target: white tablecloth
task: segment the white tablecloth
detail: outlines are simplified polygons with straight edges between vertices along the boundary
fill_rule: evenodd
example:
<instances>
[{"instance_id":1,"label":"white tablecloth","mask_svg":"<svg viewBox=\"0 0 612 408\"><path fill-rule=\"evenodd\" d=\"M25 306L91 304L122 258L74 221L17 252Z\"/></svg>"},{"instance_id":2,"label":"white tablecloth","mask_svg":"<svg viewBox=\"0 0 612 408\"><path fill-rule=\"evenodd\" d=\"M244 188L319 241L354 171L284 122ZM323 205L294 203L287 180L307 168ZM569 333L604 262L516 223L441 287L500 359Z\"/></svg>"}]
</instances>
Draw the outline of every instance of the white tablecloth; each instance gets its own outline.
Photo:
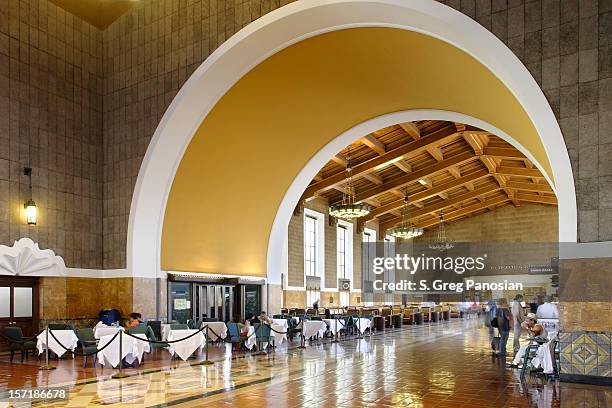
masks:
<instances>
[{"instance_id":1,"label":"white tablecloth","mask_svg":"<svg viewBox=\"0 0 612 408\"><path fill-rule=\"evenodd\" d=\"M247 349L252 350L255 345L257 344L257 340L255 334L254 326L249 326L249 328L247 334L247 339L244 344Z\"/></svg>"},{"instance_id":2,"label":"white tablecloth","mask_svg":"<svg viewBox=\"0 0 612 408\"><path fill-rule=\"evenodd\" d=\"M125 334L121 335L118 335L108 347L98 352L97 356L100 364L104 365L109 364L113 367L117 367L120 361L119 352L119 339L122 338L122 356L128 364L132 364L136 359L140 364L143 354L150 351L150 344L146 341L141 341ZM114 334L112 335L105 335L101 337L98 345L98 349L102 349L113 338ZM146 340L146 334L133 334L135 336Z\"/></svg>"},{"instance_id":3,"label":"white tablecloth","mask_svg":"<svg viewBox=\"0 0 612 408\"><path fill-rule=\"evenodd\" d=\"M204 322L201 324L201 328L208 326L209 328L208 334L210 341L214 341L218 340L218 335L224 340L227 336L227 325L223 322ZM207 333L205 329L203 333Z\"/></svg>"},{"instance_id":4,"label":"white tablecloth","mask_svg":"<svg viewBox=\"0 0 612 408\"><path fill-rule=\"evenodd\" d=\"M118 327L112 326L97 326L94 330L94 336L96 339L100 339L104 336L110 335L114 335L118 330L124 330L123 327L117 326Z\"/></svg>"},{"instance_id":5,"label":"white tablecloth","mask_svg":"<svg viewBox=\"0 0 612 408\"><path fill-rule=\"evenodd\" d=\"M170 343L168 350L172 356L175 354L185 361L197 350L205 346L206 342L205 336L201 331L199 333L185 340L174 343ZM187 330L170 330L166 340L171 341L184 338L198 331L194 329L189 329Z\"/></svg>"},{"instance_id":6,"label":"white tablecloth","mask_svg":"<svg viewBox=\"0 0 612 408\"><path fill-rule=\"evenodd\" d=\"M162 324L161 327L161 331L162 341L166 341L167 339L167 337L171 329L171 325L169 324Z\"/></svg>"},{"instance_id":7,"label":"white tablecloth","mask_svg":"<svg viewBox=\"0 0 612 408\"><path fill-rule=\"evenodd\" d=\"M271 336L274 337L274 346L284 343L282 342L287 340L287 330L288 324L286 320L279 319L285 324L280 324L273 322L271 326L272 330L271 331ZM279 320L278 318L274 320Z\"/></svg>"},{"instance_id":8,"label":"white tablecloth","mask_svg":"<svg viewBox=\"0 0 612 408\"><path fill-rule=\"evenodd\" d=\"M272 319L273 323L283 326L288 326L288 320L286 319Z\"/></svg>"},{"instance_id":9,"label":"white tablecloth","mask_svg":"<svg viewBox=\"0 0 612 408\"><path fill-rule=\"evenodd\" d=\"M344 321L341 319L323 319L323 320L327 326L329 331L335 336L338 330L342 330L345 326Z\"/></svg>"},{"instance_id":10,"label":"white tablecloth","mask_svg":"<svg viewBox=\"0 0 612 408\"><path fill-rule=\"evenodd\" d=\"M57 356L61 356L67 351L62 347L61 347L51 334L52 333L59 341L63 345L73 351L77 346L78 339L73 330L51 330L48 336L49 342L49 350L56 354ZM37 347L39 354L44 351L46 343L46 330L43 330L37 337Z\"/></svg>"},{"instance_id":11,"label":"white tablecloth","mask_svg":"<svg viewBox=\"0 0 612 408\"><path fill-rule=\"evenodd\" d=\"M327 328L326 324L322 321L304 320L302 323L302 335L306 338L314 337L318 334L321 337L323 337Z\"/></svg>"},{"instance_id":12,"label":"white tablecloth","mask_svg":"<svg viewBox=\"0 0 612 408\"><path fill-rule=\"evenodd\" d=\"M367 329L372 327L371 326L373 321L370 320L365 318L359 318L355 323L356 326L361 334L364 334Z\"/></svg>"}]
</instances>

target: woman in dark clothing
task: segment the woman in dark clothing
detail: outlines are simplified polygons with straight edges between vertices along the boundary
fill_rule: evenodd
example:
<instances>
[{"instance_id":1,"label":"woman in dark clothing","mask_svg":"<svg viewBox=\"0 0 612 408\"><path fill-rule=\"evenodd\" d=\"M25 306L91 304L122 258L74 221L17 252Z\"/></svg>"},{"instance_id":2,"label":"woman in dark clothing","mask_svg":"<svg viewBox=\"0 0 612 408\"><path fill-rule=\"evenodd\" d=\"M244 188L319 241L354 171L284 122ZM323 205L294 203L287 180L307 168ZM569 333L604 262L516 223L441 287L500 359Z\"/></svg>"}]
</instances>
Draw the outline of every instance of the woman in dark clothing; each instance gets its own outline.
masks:
<instances>
[{"instance_id":1,"label":"woman in dark clothing","mask_svg":"<svg viewBox=\"0 0 612 408\"><path fill-rule=\"evenodd\" d=\"M510 329L510 324L511 316L507 299L503 298L498 300L497 317L497 325L500 335L500 343L499 350L497 354L502 357L505 357L506 353L506 347L509 335Z\"/></svg>"}]
</instances>

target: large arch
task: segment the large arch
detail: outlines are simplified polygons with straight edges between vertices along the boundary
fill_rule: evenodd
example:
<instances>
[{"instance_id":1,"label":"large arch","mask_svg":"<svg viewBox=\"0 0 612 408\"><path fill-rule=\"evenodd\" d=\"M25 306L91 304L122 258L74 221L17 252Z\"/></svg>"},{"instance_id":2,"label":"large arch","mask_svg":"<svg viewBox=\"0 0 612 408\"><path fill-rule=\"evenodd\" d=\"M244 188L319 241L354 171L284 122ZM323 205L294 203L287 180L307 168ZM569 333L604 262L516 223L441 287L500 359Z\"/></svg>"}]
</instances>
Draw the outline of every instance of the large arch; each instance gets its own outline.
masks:
<instances>
[{"instance_id":1,"label":"large arch","mask_svg":"<svg viewBox=\"0 0 612 408\"><path fill-rule=\"evenodd\" d=\"M537 153L535 160L555 187L559 202L559 234L560 240L575 242L577 219L573 178L565 144L556 120L540 88L517 58L493 35L463 14L433 1L425 0L406 3L400 0L323 0L304 2L296 2L270 13L246 27L225 43L203 63L183 87L164 116L154 135L144 159L133 196L128 232L128 267L134 276L157 277L160 269L161 257L160 253L164 214L173 180L190 141L204 120L230 88L262 61L294 44L321 34L358 27L387 27L421 33L449 44L468 55L492 72L518 102L533 126L542 150L526 148L525 143L518 143L526 154ZM286 192L282 191L281 205L268 228L263 268L271 283L279 283L282 245L287 223L296 200L313 173L313 167L326 153L310 157ZM392 116L380 115L353 126L340 137L331 137L332 142L322 144L331 149L337 142L340 147L356 128L363 132L375 123L387 121ZM482 122L483 127L502 135L506 133L494 123ZM474 116L466 122L479 120ZM262 269L259 259L256 268ZM447 112L449 118L456 114Z\"/></svg>"}]
</instances>

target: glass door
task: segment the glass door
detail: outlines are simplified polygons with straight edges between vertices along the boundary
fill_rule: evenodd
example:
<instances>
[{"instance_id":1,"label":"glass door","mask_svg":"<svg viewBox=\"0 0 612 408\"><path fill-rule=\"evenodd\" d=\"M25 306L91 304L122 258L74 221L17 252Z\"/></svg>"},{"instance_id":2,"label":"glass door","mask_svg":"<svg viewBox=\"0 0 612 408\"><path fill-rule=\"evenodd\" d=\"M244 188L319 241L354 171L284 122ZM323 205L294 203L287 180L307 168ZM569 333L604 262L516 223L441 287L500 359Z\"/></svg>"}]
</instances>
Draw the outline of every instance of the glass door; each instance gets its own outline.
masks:
<instances>
[{"instance_id":1,"label":"glass door","mask_svg":"<svg viewBox=\"0 0 612 408\"><path fill-rule=\"evenodd\" d=\"M15 326L20 327L24 336L29 337L34 335L38 330L38 282L36 278L6 277L0 278L0 331L3 332L5 327L10 327ZM8 344L4 339L0 337L0 350L4 350L8 348Z\"/></svg>"}]
</instances>

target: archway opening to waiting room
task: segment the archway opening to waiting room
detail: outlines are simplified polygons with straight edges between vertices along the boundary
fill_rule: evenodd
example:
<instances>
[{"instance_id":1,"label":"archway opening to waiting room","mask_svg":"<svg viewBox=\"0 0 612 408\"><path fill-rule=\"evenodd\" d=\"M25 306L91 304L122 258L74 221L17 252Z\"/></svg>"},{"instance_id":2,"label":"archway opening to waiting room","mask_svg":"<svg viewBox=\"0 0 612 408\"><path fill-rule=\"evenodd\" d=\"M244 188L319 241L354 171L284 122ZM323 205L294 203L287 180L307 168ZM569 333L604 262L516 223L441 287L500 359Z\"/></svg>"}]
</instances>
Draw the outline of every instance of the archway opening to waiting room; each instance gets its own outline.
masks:
<instances>
[{"instance_id":1,"label":"archway opening to waiting room","mask_svg":"<svg viewBox=\"0 0 612 408\"><path fill-rule=\"evenodd\" d=\"M501 137L480 127L450 119L459 117L440 112L418 113L429 116L445 116L447 120L415 120L393 124L362 135L337 152L321 167L302 194L289 223L283 275L283 311L293 314L313 314L317 306L331 314L345 314L353 308L401 307L427 311L425 321L434 319L435 304L453 305L453 311L460 313L467 304L523 294L527 302L537 304L556 292L552 271L559 236L557 200L554 190L533 161L516 147L517 142L506 135ZM430 282L445 276L440 270L428 275L422 266L415 277L387 266L379 276L371 272L374 257L392 258L400 254L451 257L478 256L474 251L484 249L490 253L485 269L450 277L449 282L466 284L468 278L485 286L458 291L434 287L421 291L418 284L411 290L373 291L372 281L395 283L406 277L416 283L425 276ZM330 208L347 200L347 194L353 194L354 202L363 205L369 211L367 215L351 220L331 216ZM407 221L424 234L412 239L396 238L393 230ZM390 121L410 118L414 111L385 117ZM534 265L552 267L541 274L531 275ZM510 281L506 288L496 287L500 281ZM414 317L405 312L404 320L408 322ZM512 287L512 283L521 283L522 289Z\"/></svg>"},{"instance_id":2,"label":"archway opening to waiting room","mask_svg":"<svg viewBox=\"0 0 612 408\"><path fill-rule=\"evenodd\" d=\"M246 27L216 51L190 78L170 107L156 131L140 171L132 202L128 242L128 265L134 276L162 278L167 275L196 274L197 278L263 280L267 284L262 293L269 311L281 308L281 281L287 257L287 230L291 216L312 179L330 159L350 143L383 128L404 123L435 120L478 128L512 144L542 176L537 178L559 198L559 240L576 241L576 209L573 179L567 151L551 108L528 71L499 40L465 16L435 2L412 4L397 1L321 2L315 4L294 3L276 11Z\"/></svg>"}]
</instances>

